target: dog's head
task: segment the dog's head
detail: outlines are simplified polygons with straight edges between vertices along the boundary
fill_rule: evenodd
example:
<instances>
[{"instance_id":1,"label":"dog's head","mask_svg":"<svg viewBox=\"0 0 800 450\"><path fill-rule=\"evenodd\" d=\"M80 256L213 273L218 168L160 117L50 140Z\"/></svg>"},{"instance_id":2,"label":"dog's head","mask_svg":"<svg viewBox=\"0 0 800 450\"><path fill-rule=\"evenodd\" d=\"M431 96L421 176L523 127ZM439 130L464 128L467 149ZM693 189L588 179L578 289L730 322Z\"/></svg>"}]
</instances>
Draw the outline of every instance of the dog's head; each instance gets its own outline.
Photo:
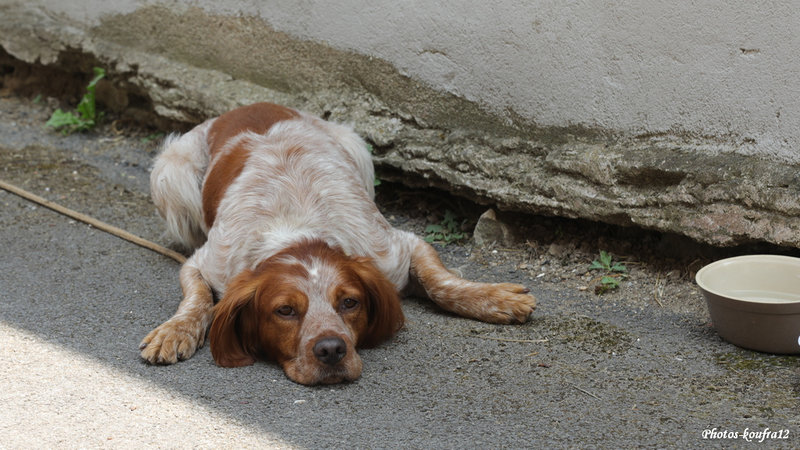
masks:
<instances>
[{"instance_id":1,"label":"dog's head","mask_svg":"<svg viewBox=\"0 0 800 450\"><path fill-rule=\"evenodd\" d=\"M248 270L237 276L229 285L224 296L214 308L214 316L209 335L211 352L218 365L228 367L250 365L257 359L277 361L290 379L301 384L327 384L355 380L361 375L362 364L355 348L374 346L389 338L401 328L404 321L397 289L367 258L350 257L340 250L319 241L309 241L292 246L262 262L252 271Z\"/></svg>"}]
</instances>

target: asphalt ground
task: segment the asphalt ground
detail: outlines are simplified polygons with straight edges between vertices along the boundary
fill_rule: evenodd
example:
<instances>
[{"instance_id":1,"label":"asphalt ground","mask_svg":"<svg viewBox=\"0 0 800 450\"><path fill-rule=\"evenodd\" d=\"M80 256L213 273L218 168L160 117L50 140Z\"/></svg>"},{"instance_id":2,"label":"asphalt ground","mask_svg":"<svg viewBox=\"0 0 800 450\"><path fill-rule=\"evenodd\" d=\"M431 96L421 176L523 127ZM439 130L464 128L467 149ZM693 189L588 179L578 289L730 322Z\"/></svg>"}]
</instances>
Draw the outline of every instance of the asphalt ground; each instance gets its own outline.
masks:
<instances>
[{"instance_id":1,"label":"asphalt ground","mask_svg":"<svg viewBox=\"0 0 800 450\"><path fill-rule=\"evenodd\" d=\"M637 301L609 301L591 294L539 283L504 257L484 264L469 258L476 251L470 243L443 248L444 262L481 281L511 281L530 285L540 305L529 323L519 326L489 325L448 315L424 300L405 299L406 326L390 343L361 352L365 367L361 379L349 384L308 388L289 381L277 366L265 362L234 370L216 367L206 346L189 360L170 366L149 366L140 360L137 345L145 334L172 315L179 301L178 263L7 193L0 193L0 448L522 448L743 447L800 448L800 364L797 357L767 355L739 349L720 340L704 315L666 308L642 308ZM162 229L147 192L148 167L155 148L152 142L115 133L110 129L66 137L42 127L49 113L48 106L7 96L0 99L0 179L162 244ZM392 211L394 221L403 224L402 211ZM757 431L772 430L759 445Z\"/></svg>"}]
</instances>

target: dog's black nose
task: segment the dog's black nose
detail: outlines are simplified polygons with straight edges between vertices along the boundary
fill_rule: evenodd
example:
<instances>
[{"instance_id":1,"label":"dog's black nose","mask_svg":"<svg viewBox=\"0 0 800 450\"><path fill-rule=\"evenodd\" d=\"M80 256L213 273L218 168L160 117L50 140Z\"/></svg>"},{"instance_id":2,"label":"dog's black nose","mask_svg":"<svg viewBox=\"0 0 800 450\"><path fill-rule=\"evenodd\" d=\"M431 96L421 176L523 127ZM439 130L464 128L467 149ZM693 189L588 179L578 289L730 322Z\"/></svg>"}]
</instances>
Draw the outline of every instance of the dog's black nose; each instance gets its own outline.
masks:
<instances>
[{"instance_id":1,"label":"dog's black nose","mask_svg":"<svg viewBox=\"0 0 800 450\"><path fill-rule=\"evenodd\" d=\"M345 342L340 337L328 337L322 339L315 344L313 348L313 352L317 359L328 365L335 365L346 355L347 351Z\"/></svg>"}]
</instances>

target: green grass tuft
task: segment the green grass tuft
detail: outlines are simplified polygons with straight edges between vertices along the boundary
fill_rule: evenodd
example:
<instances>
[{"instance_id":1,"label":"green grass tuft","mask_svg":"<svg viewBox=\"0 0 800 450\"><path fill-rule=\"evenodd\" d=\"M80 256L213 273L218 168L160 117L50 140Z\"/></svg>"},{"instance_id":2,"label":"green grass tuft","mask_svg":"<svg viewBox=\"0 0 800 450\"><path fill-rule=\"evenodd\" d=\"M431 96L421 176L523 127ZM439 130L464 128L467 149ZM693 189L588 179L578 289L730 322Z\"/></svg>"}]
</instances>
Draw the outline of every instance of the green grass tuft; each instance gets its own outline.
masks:
<instances>
[{"instance_id":1,"label":"green grass tuft","mask_svg":"<svg viewBox=\"0 0 800 450\"><path fill-rule=\"evenodd\" d=\"M95 93L97 83L105 77L105 70L98 67L93 68L94 76L87 86L87 91L82 98L77 107L75 112L68 112L57 108L45 125L61 131L64 135L84 131L94 128L102 117L102 112L97 112Z\"/></svg>"}]
</instances>

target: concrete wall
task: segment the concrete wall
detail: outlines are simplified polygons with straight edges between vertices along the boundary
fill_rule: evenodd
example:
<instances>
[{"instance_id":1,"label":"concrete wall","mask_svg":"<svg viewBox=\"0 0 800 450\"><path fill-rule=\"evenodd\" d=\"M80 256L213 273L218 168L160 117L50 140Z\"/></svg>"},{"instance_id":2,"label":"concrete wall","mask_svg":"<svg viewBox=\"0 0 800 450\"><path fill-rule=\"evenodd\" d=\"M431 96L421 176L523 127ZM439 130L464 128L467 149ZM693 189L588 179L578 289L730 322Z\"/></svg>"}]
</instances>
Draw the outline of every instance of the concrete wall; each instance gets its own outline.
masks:
<instances>
[{"instance_id":1,"label":"concrete wall","mask_svg":"<svg viewBox=\"0 0 800 450\"><path fill-rule=\"evenodd\" d=\"M385 59L402 72L458 96L473 101L511 122L516 116L540 126L582 126L632 134L663 133L712 137L731 143L733 149L797 162L800 157L800 56L800 8L790 2L777 2L766 5L750 1L667 2L650 0L636 2L483 0L426 2L382 1L371 2L355 1L337 2L321 1L297 2L201 1L202 7L224 13L240 12L260 16L277 29L302 38L323 41L334 46Z\"/></svg>"},{"instance_id":2,"label":"concrete wall","mask_svg":"<svg viewBox=\"0 0 800 450\"><path fill-rule=\"evenodd\" d=\"M398 177L442 187L511 209L592 219L679 232L710 243L729 244L754 239L798 246L800 226L794 218L800 210L794 164L800 163L800 56L800 9L787 2L758 3L744 0L696 2L520 1L510 0L454 1L326 1L198 0L194 1L74 0L69 2L0 0L0 44L13 56L32 63L62 64L67 53L77 50L115 67L117 81L148 94L156 110L166 117L191 123L240 103L264 99L278 101L351 122L377 146L376 162Z\"/></svg>"}]
</instances>

